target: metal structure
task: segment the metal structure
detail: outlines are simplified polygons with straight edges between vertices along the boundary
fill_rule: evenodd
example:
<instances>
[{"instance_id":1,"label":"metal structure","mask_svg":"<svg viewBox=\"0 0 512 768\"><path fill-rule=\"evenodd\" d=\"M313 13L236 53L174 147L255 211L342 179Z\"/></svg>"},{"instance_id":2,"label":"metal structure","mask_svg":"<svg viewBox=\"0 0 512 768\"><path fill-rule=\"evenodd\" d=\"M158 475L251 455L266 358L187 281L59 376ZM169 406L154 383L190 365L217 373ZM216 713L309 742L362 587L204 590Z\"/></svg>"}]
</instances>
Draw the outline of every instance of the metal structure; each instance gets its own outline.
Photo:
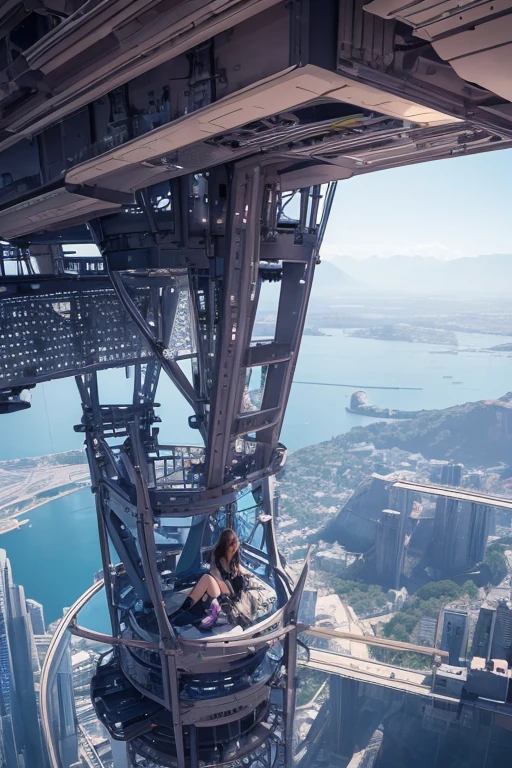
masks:
<instances>
[{"instance_id":1,"label":"metal structure","mask_svg":"<svg viewBox=\"0 0 512 768\"><path fill-rule=\"evenodd\" d=\"M42 0L36 4L9 0L0 7L0 235L5 239L0 272L0 413L29 407L22 390L54 378L75 375L83 406L82 424L95 492L107 599L112 627L113 651L102 659L92 686L95 709L114 739L128 741L134 760L180 768L219 764L292 765L298 605L307 572L294 584L278 551L274 532L272 479L286 460L279 436L299 348L311 286L337 180L394 166L512 146L511 82L502 76L511 48L509 26L511 4L445 2L441 9L421 2L395 8L394 0L375 0L366 7L353 0L187 0ZM242 542L242 558L259 593L259 612L249 628L229 627L205 637L174 628L168 618L189 587L204 571L214 539L225 526L235 527ZM159 443L155 399L160 375L168 376L189 410L195 445L163 445ZM131 367L134 376L131 402L103 402L97 372L112 367ZM273 335L258 340L254 327L261 292L267 282L278 282L279 298ZM63 248L70 243L95 243L101 255L79 260Z\"/></svg>"},{"instance_id":2,"label":"metal structure","mask_svg":"<svg viewBox=\"0 0 512 768\"><path fill-rule=\"evenodd\" d=\"M479 697L461 698L461 690L466 678L454 677L458 684L451 690L443 686L444 667L438 661L448 662L449 651L325 628L309 626L299 623L301 646L298 658L298 674L312 670L325 676L325 681L315 696L324 691L323 702L307 735L298 745L294 755L297 765L310 766L320 748L329 749L336 755L345 754L345 759L350 759L355 749L356 733L362 733L360 720L368 710L364 702L379 700L384 707L396 711L402 707L408 712L429 710L430 716L446 719L456 727L470 728L475 718L484 717L509 731L512 704ZM57 728L58 720L53 709L63 649L69 644L70 636L91 642L95 647L111 647L126 644L127 640L87 629L81 623L81 611L105 586L100 579L67 611L50 643L42 674L41 703L42 723L49 746L52 765L65 766L59 753L61 742ZM369 658L361 651L368 646L388 651L413 653L425 657L424 671L407 668ZM299 720L303 709L311 710L311 703L297 707ZM492 758L483 757L483 764L492 765ZM352 649L342 645L347 641L353 645ZM377 710L373 717L381 718ZM432 663L430 670L428 656Z\"/></svg>"}]
</instances>

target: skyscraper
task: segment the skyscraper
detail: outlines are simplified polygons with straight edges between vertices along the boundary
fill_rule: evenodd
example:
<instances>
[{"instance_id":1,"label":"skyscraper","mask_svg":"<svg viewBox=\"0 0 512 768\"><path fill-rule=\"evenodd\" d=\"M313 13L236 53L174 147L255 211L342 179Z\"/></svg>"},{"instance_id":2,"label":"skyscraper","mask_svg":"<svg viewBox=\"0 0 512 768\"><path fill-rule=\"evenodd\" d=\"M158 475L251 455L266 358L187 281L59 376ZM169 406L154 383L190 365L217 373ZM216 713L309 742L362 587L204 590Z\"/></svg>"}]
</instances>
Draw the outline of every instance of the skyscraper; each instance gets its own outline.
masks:
<instances>
[{"instance_id":1,"label":"skyscraper","mask_svg":"<svg viewBox=\"0 0 512 768\"><path fill-rule=\"evenodd\" d=\"M489 507L479 504L438 496L436 503L432 551L431 558L432 566L438 570L441 577L462 574L483 560L487 541L489 526ZM462 465L447 465L442 467L441 478L441 485L459 486L462 478Z\"/></svg>"},{"instance_id":2,"label":"skyscraper","mask_svg":"<svg viewBox=\"0 0 512 768\"><path fill-rule=\"evenodd\" d=\"M395 510L384 509L379 519L379 527L376 542L376 570L378 582L387 588L398 589L402 564L403 543L401 521L401 513Z\"/></svg>"},{"instance_id":3,"label":"skyscraper","mask_svg":"<svg viewBox=\"0 0 512 768\"><path fill-rule=\"evenodd\" d=\"M486 607L481 607L479 613L478 618L473 637L472 650L473 656L488 659L491 657L491 648L492 640L496 618L496 612L494 608Z\"/></svg>"},{"instance_id":4,"label":"skyscraper","mask_svg":"<svg viewBox=\"0 0 512 768\"><path fill-rule=\"evenodd\" d=\"M44 612L43 605L32 599L26 599L26 604L32 626L33 634L36 635L43 635L45 632Z\"/></svg>"},{"instance_id":5,"label":"skyscraper","mask_svg":"<svg viewBox=\"0 0 512 768\"><path fill-rule=\"evenodd\" d=\"M504 600L500 600L497 606L496 613L496 619L493 636L491 650L492 658L505 659L510 663L512 662L512 611L509 604Z\"/></svg>"},{"instance_id":6,"label":"skyscraper","mask_svg":"<svg viewBox=\"0 0 512 768\"><path fill-rule=\"evenodd\" d=\"M467 652L469 631L469 617L467 611L442 609L440 616L441 638L439 649L449 651L449 664L453 666L463 666L465 662Z\"/></svg>"},{"instance_id":7,"label":"skyscraper","mask_svg":"<svg viewBox=\"0 0 512 768\"><path fill-rule=\"evenodd\" d=\"M481 607L473 638L473 655L488 659L506 659L511 665L512 661L512 609L506 600L499 600L497 607Z\"/></svg>"},{"instance_id":8,"label":"skyscraper","mask_svg":"<svg viewBox=\"0 0 512 768\"><path fill-rule=\"evenodd\" d=\"M39 722L34 675L39 665L31 622L27 608L23 587L13 584L11 569L5 550L0 550L0 705L2 734L5 756L4 760L6 768L20 768L39 767L44 768L48 765Z\"/></svg>"}]
</instances>

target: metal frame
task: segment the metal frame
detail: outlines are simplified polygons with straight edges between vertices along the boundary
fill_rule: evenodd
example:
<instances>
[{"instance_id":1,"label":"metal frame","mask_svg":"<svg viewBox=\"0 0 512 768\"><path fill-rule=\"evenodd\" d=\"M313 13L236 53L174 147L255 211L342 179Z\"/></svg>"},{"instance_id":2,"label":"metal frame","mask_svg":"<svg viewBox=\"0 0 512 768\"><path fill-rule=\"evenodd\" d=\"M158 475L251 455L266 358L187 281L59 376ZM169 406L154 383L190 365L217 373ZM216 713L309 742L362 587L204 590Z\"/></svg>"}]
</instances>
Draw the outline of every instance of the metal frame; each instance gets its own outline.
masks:
<instances>
[{"instance_id":1,"label":"metal frame","mask_svg":"<svg viewBox=\"0 0 512 768\"><path fill-rule=\"evenodd\" d=\"M143 217L130 243L114 229L125 226L122 214L115 214L110 222L94 221L89 226L103 257L75 287L86 296L107 290L117 299L116 311L130 330L137 353L121 360L133 367L133 394L130 403L102 405L97 372L102 366L100 359L88 366L69 365L65 373L75 375L83 409L82 423L74 428L84 434L96 503L100 545L112 636L100 636L75 626L74 633L113 644L116 667L133 689L162 707L171 719L176 768L198 768L201 732L213 723L235 726L244 713L260 712L243 748L267 767L293 766L292 730L295 706L298 605L308 569L307 563L296 587L286 571L277 547L273 518L274 496L272 477L284 465L285 449L278 442L299 349L315 265L336 185L328 185L322 217L318 220L321 187L300 189L300 214L297 222L282 219L283 201L275 160L261 160L207 170L200 183L208 188L209 206L203 236L197 238L198 224L187 198L193 181L186 176L173 183L173 231L151 211L151 190L142 190L136 199ZM259 552L251 539L243 547L247 559L264 564L267 583L275 585L278 604L272 613L234 639L187 640L177 635L168 617L162 590L160 557L154 534L155 520L171 525L185 516L215 519L225 511L226 524L234 524L238 497L243 488L252 488L256 512L253 532L261 525L265 552ZM179 689L182 676L220 674L257 652L265 653L277 642L284 643L284 655L266 682L234 697L218 697L201 704L201 721L184 711ZM161 374L166 375L195 413L190 421L205 447L162 446L159 442L155 399ZM254 327L262 280L280 280L280 295L273 341L255 341ZM46 300L58 307L70 279L62 267L62 253L52 254L41 244L41 254L52 257L54 276L42 278ZM11 293L21 305L40 289L20 275L11 280ZM136 666L149 654L159 661L150 663L161 683L154 690ZM258 367L265 371L255 406L248 390L248 372ZM55 366L27 375L17 383L29 385L60 375ZM140 728L131 731L131 751L139 749ZM179 363L189 359L193 376L189 380ZM123 584L130 598L123 608L119 598ZM93 333L98 321L92 313L87 333ZM277 730L269 723L281 721Z\"/></svg>"},{"instance_id":2,"label":"metal frame","mask_svg":"<svg viewBox=\"0 0 512 768\"><path fill-rule=\"evenodd\" d=\"M201 704L201 716L184 713L179 692L182 675L219 673L258 651L265 652L277 641L285 643L282 664L275 667L275 696L279 701L282 744L272 729L256 727L244 750L262 752L258 759L271 768L293 765L292 729L295 707L298 605L309 565L294 588L279 556L273 521L274 491L271 477L283 464L285 453L278 440L299 348L318 251L334 194L334 185L328 186L321 223L317 221L321 188L302 189L299 221L281 223L282 196L273 163L246 163L207 172L211 213L202 244L208 270L200 257L185 272L179 250L167 252L165 268L153 268L160 258L159 238L166 235L148 215L143 225L153 227L153 245L147 253L147 266L131 271L129 251L111 258L111 239L99 221L91 227L104 258L118 301L150 352L147 361L134 363L132 403L124 405L102 405L96 372L79 374L76 379L83 405L83 423L75 428L84 433L96 500L106 594L113 631L109 638L73 626L73 633L114 644L116 664L131 686L163 707L171 716L176 768L197 768L200 723L235 724L242 714L263 705L273 687L272 679L232 700L229 696ZM262 525L267 578L279 582L280 606L264 620L229 641L214 636L188 641L176 634L165 608L154 528L155 519L167 524L186 515L216 517L225 508L227 525L233 522L241 489L251 486L258 516L253 526ZM205 448L179 448L159 445L155 399L160 374L167 375L194 411L193 424ZM262 280L280 278L281 288L274 341L262 343L253 341L253 331ZM184 252L191 249L186 233L194 228L186 207L187 178L178 184L174 211ZM257 410L243 410L247 395L247 371L257 366L268 368ZM134 670L139 654L153 654L162 686L152 691ZM120 583L144 605L139 621L119 606ZM173 346L172 339L180 322L190 350ZM225 203L216 205L216 184L227 190ZM192 380L185 375L179 363L184 358L191 360ZM261 558L249 540L243 549L249 559ZM196 457L197 469L188 468L189 457ZM143 630L140 622L149 620L152 630ZM142 749L135 735L131 750ZM144 301L136 301L144 284ZM140 194L142 207L150 194ZM112 562L114 550L120 563Z\"/></svg>"}]
</instances>

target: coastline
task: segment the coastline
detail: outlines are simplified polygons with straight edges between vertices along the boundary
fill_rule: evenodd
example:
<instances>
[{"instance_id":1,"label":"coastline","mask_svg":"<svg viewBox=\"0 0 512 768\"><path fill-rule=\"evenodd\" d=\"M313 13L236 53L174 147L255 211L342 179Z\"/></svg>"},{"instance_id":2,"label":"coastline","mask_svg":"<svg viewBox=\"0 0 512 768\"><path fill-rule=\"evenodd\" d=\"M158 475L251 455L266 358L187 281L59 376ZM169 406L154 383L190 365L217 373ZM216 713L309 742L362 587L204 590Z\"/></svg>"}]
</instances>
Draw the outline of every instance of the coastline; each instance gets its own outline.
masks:
<instances>
[{"instance_id":1,"label":"coastline","mask_svg":"<svg viewBox=\"0 0 512 768\"><path fill-rule=\"evenodd\" d=\"M18 520L14 518L9 518L5 521L7 526L0 528L0 535L11 532L11 531L18 530L24 525L30 522L29 519L23 520Z\"/></svg>"},{"instance_id":2,"label":"coastline","mask_svg":"<svg viewBox=\"0 0 512 768\"><path fill-rule=\"evenodd\" d=\"M380 409L383 413L379 413L376 406L363 406L359 408L352 408L346 405L345 410L349 413L385 421L402 420L400 421L410 420L416 417L422 411L414 412L409 412L397 410L385 409Z\"/></svg>"},{"instance_id":3,"label":"coastline","mask_svg":"<svg viewBox=\"0 0 512 768\"><path fill-rule=\"evenodd\" d=\"M23 525L29 522L29 520L24 520L18 521L17 518L22 516L31 511L49 502L77 492L91 486L88 484L65 490L56 495L43 499L41 499L29 505L25 508L5 518L5 522L12 522L12 526L4 529L0 529L0 535L19 529ZM4 521L0 520L0 524ZM17 522L17 526L13 524Z\"/></svg>"}]
</instances>

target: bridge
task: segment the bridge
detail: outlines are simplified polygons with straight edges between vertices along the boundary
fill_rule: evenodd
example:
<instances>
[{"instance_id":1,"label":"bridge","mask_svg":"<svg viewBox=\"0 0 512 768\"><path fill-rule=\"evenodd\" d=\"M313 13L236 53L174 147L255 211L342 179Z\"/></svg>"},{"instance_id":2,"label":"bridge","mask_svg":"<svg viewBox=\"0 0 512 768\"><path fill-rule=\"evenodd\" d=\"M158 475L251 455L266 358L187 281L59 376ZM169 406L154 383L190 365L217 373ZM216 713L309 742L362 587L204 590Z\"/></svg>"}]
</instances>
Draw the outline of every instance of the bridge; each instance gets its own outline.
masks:
<instances>
[{"instance_id":1,"label":"bridge","mask_svg":"<svg viewBox=\"0 0 512 768\"><path fill-rule=\"evenodd\" d=\"M454 499L458 501L465 501L503 509L512 510L512 499L485 494L463 488L458 488L429 483L409 481L405 480L399 480L392 483L392 487L422 494L439 496Z\"/></svg>"},{"instance_id":2,"label":"bridge","mask_svg":"<svg viewBox=\"0 0 512 768\"><path fill-rule=\"evenodd\" d=\"M304 667L364 683L382 686L394 690L415 695L427 696L458 703L457 699L433 694L428 679L432 675L372 660L343 655L332 651L309 648L309 659L300 659L299 664Z\"/></svg>"}]
</instances>

